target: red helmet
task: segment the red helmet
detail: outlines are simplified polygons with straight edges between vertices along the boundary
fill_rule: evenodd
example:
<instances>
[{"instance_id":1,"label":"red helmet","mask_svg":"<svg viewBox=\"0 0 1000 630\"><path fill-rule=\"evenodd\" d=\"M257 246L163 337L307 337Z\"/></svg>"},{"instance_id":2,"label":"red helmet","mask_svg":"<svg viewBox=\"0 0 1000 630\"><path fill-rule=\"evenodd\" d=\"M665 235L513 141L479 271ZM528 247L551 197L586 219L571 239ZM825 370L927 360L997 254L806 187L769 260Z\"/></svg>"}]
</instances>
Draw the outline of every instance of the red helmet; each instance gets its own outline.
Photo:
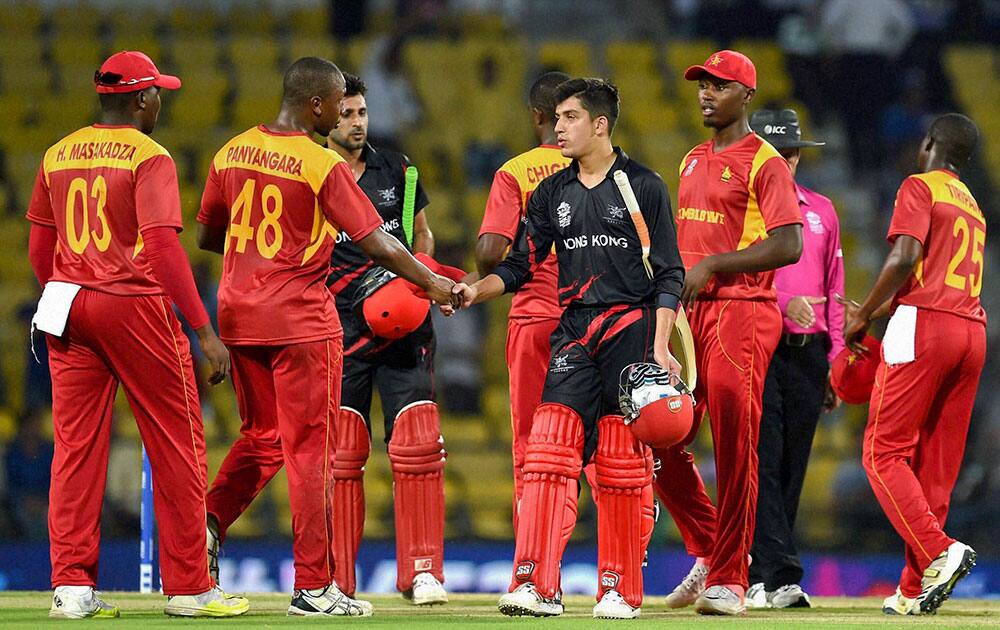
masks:
<instances>
[{"instance_id":1,"label":"red helmet","mask_svg":"<svg viewBox=\"0 0 1000 630\"><path fill-rule=\"evenodd\" d=\"M670 374L658 365L649 363L638 363L627 366L621 373L619 402L627 424L637 439L653 448L669 448L681 442L691 432L694 416L694 399L687 387L679 377Z\"/></svg>"},{"instance_id":2,"label":"red helmet","mask_svg":"<svg viewBox=\"0 0 1000 630\"><path fill-rule=\"evenodd\" d=\"M862 343L869 350L865 354L855 353L849 348L844 348L834 360L831 366L830 380L832 389L841 400L850 404L863 404L869 401L875 382L877 369L880 363L881 347L880 341L870 335L866 335Z\"/></svg>"}]
</instances>

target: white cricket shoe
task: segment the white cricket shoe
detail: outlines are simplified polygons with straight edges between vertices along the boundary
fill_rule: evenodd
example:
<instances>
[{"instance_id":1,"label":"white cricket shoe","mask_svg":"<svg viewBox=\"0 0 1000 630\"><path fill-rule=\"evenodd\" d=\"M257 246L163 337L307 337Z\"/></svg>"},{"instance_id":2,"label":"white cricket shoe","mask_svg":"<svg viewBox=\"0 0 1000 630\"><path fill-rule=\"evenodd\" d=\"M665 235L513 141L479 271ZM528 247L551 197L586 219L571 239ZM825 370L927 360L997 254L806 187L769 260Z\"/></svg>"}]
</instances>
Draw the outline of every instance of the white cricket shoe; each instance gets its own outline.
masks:
<instances>
[{"instance_id":1,"label":"white cricket shoe","mask_svg":"<svg viewBox=\"0 0 1000 630\"><path fill-rule=\"evenodd\" d=\"M50 606L49 617L54 618L76 619L93 618L116 618L120 617L119 607L108 604L101 599L99 592L88 586L59 586L54 589L51 608Z\"/></svg>"},{"instance_id":2,"label":"white cricket shoe","mask_svg":"<svg viewBox=\"0 0 1000 630\"><path fill-rule=\"evenodd\" d=\"M672 609L681 608L692 605L705 590L705 584L709 569L706 565L696 562L687 575L682 581L666 598L666 602L667 607Z\"/></svg>"},{"instance_id":3,"label":"white cricket shoe","mask_svg":"<svg viewBox=\"0 0 1000 630\"><path fill-rule=\"evenodd\" d=\"M334 582L322 589L304 589L295 591L287 612L288 616L347 616L368 617L373 615L374 611L372 604L367 601L354 599L343 593Z\"/></svg>"},{"instance_id":4,"label":"white cricket shoe","mask_svg":"<svg viewBox=\"0 0 1000 630\"><path fill-rule=\"evenodd\" d=\"M713 585L706 590L696 599L695 608L697 613L705 615L723 615L732 616L745 614L746 609L741 597L728 587L720 585Z\"/></svg>"},{"instance_id":5,"label":"white cricket shoe","mask_svg":"<svg viewBox=\"0 0 1000 630\"><path fill-rule=\"evenodd\" d=\"M640 617L641 609L638 607L633 607L626 602L620 593L615 590L608 590L593 609L593 617L607 619L633 619Z\"/></svg>"},{"instance_id":6,"label":"white cricket shoe","mask_svg":"<svg viewBox=\"0 0 1000 630\"><path fill-rule=\"evenodd\" d=\"M442 584L430 573L424 572L416 575L413 581L411 588L403 593L403 597L415 605L427 605L446 604L448 601L447 593Z\"/></svg>"},{"instance_id":7,"label":"white cricket shoe","mask_svg":"<svg viewBox=\"0 0 1000 630\"><path fill-rule=\"evenodd\" d=\"M969 574L972 568L976 563L977 554L971 547L963 543L956 541L937 557L932 562L924 572L921 581L922 592L917 598L917 603L922 614L934 614L943 603L951 594L957 582Z\"/></svg>"},{"instance_id":8,"label":"white cricket shoe","mask_svg":"<svg viewBox=\"0 0 1000 630\"><path fill-rule=\"evenodd\" d=\"M807 593L805 593L799 584L784 585L772 592L767 593L767 600L771 608L807 608L811 607L811 601Z\"/></svg>"},{"instance_id":9,"label":"white cricket shoe","mask_svg":"<svg viewBox=\"0 0 1000 630\"><path fill-rule=\"evenodd\" d=\"M538 593L534 584L530 583L525 583L516 588L513 592L503 594L498 603L498 610L506 616L524 616L545 617L562 615L564 608L558 593L554 598L545 598Z\"/></svg>"},{"instance_id":10,"label":"white cricket shoe","mask_svg":"<svg viewBox=\"0 0 1000 630\"><path fill-rule=\"evenodd\" d=\"M898 586L895 593L888 597L883 601L882 612L888 615L915 615L919 614L919 608L917 605L917 598L910 598L903 595L900 588Z\"/></svg>"},{"instance_id":11,"label":"white cricket shoe","mask_svg":"<svg viewBox=\"0 0 1000 630\"><path fill-rule=\"evenodd\" d=\"M164 613L170 616L193 617L233 617L245 614L249 609L249 602L245 597L228 595L220 587L216 586L204 593L193 595L181 595L169 596L167 604L164 609Z\"/></svg>"},{"instance_id":12,"label":"white cricket shoe","mask_svg":"<svg viewBox=\"0 0 1000 630\"><path fill-rule=\"evenodd\" d=\"M750 586L746 593L745 600L745 604L748 609L763 609L769 607L768 598L768 594L765 589L764 582L758 582Z\"/></svg>"}]
</instances>

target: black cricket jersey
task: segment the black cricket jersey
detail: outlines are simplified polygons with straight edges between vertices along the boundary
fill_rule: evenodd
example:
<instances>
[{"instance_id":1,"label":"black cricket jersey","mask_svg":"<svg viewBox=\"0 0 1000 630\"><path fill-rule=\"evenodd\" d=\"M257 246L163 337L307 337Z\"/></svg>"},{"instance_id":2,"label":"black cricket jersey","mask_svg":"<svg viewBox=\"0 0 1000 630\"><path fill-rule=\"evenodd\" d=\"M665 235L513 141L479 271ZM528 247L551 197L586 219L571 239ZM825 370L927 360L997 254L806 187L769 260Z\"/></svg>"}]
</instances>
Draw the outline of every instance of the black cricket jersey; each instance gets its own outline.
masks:
<instances>
[{"instance_id":1,"label":"black cricket jersey","mask_svg":"<svg viewBox=\"0 0 1000 630\"><path fill-rule=\"evenodd\" d=\"M367 167L357 183L373 204L383 220L382 230L397 238L402 244L412 251L406 240L402 219L406 167L411 164L406 156L397 152L385 149L376 150L369 144L362 149L362 159ZM346 233L341 231L337 236L331 259L331 272L326 283L335 297L338 310L350 310L358 286L365 272L372 267L373 262L350 238ZM415 216L428 205L428 199L419 181L416 188Z\"/></svg>"},{"instance_id":2,"label":"black cricket jersey","mask_svg":"<svg viewBox=\"0 0 1000 630\"><path fill-rule=\"evenodd\" d=\"M533 269L545 259L554 245L559 269L559 300L564 308L610 306L620 304L653 304L676 309L684 282L684 269L677 245L676 230L666 185L658 174L628 157L619 147L614 148L617 158L603 181L589 190L578 180L579 164L574 160L570 166L544 179L532 195L511 251L494 271L504 282L506 292L516 291L531 277ZM629 179L650 235L651 249L649 258L654 278L649 278L643 264L639 236L612 175L622 169Z\"/></svg>"}]
</instances>

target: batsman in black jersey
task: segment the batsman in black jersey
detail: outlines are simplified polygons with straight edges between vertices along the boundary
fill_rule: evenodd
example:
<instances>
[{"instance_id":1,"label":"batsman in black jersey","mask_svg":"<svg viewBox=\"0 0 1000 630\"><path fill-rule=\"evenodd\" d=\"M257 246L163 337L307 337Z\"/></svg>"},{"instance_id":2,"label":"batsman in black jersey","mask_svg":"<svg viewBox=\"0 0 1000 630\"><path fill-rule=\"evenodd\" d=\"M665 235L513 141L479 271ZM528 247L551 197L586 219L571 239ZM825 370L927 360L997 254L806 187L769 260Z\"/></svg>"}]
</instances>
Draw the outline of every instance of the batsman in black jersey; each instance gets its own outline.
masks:
<instances>
[{"instance_id":1,"label":"batsman in black jersey","mask_svg":"<svg viewBox=\"0 0 1000 630\"><path fill-rule=\"evenodd\" d=\"M667 349L684 278L668 193L661 177L611 145L610 135L618 114L617 89L599 79L575 79L562 84L557 91L557 140L564 156L575 158L571 165L543 180L530 198L526 217L508 257L493 272L472 286L456 285L465 306L519 289L553 248L558 258L560 303L565 309L551 342L552 352L541 405L535 413L524 465L525 487L520 509L511 592L502 597L498 606L505 615L557 615L563 611L558 592L559 563L576 519L577 482L583 462L594 456L597 472L599 590L594 617L627 618L638 616L642 598L641 562L653 528L652 457L649 448L635 439L620 414L618 392L619 375L628 364L653 360L675 374L681 369ZM639 204L638 217L631 214L615 177L632 190Z\"/></svg>"},{"instance_id":2,"label":"batsman in black jersey","mask_svg":"<svg viewBox=\"0 0 1000 630\"><path fill-rule=\"evenodd\" d=\"M344 331L344 357L341 402L334 468L334 510L341 526L334 529L335 580L344 593L353 594L356 589L355 562L364 527L365 507L363 488L364 467L370 453L372 385L378 385L383 411L386 438L394 479L394 505L396 529L398 590L415 604L446 603L447 596L443 586L444 487L443 482L444 451L437 406L434 400L433 373L434 340L429 312L419 327L398 339L375 335L362 313L363 284L384 273L341 231L333 251L329 287L333 294ZM346 87L339 126L329 135L328 146L339 153L351 166L358 183L383 219L382 228L416 253L433 254L433 239L423 210L429 203L419 183L409 188L413 196L412 217L404 209L408 158L394 151L377 150L367 143L368 123L364 84L358 77L345 73Z\"/></svg>"}]
</instances>

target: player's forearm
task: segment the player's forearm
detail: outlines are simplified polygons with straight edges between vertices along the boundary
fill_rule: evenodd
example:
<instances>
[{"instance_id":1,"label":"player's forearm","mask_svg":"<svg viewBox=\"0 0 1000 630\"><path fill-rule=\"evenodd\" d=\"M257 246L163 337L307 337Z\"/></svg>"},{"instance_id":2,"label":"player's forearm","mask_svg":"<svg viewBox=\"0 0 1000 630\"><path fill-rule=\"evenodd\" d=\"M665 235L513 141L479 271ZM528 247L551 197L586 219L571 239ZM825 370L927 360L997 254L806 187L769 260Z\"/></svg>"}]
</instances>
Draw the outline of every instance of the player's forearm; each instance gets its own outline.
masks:
<instances>
[{"instance_id":1,"label":"player's forearm","mask_svg":"<svg viewBox=\"0 0 1000 630\"><path fill-rule=\"evenodd\" d=\"M656 324L654 342L654 348L661 349L668 349L669 341L676 318L676 309L660 307L656 309Z\"/></svg>"},{"instance_id":2,"label":"player's forearm","mask_svg":"<svg viewBox=\"0 0 1000 630\"><path fill-rule=\"evenodd\" d=\"M205 251L209 251L214 253L223 254L225 244L226 232L224 227L211 226L203 224L199 224L197 238L199 248Z\"/></svg>"},{"instance_id":3,"label":"player's forearm","mask_svg":"<svg viewBox=\"0 0 1000 630\"><path fill-rule=\"evenodd\" d=\"M488 274L471 287L476 290L476 297L471 304L476 304L490 300L500 296L505 292L505 284L502 278L495 274Z\"/></svg>"},{"instance_id":4,"label":"player's forearm","mask_svg":"<svg viewBox=\"0 0 1000 630\"><path fill-rule=\"evenodd\" d=\"M37 224L32 224L29 234L29 261L38 282L43 287L47 284L54 272L54 257L58 236L55 228Z\"/></svg>"},{"instance_id":5,"label":"player's forearm","mask_svg":"<svg viewBox=\"0 0 1000 630\"><path fill-rule=\"evenodd\" d=\"M484 277L492 272L503 259L512 241L498 234L487 233L480 236L476 244L475 255L476 265L479 277Z\"/></svg>"},{"instance_id":6,"label":"player's forearm","mask_svg":"<svg viewBox=\"0 0 1000 630\"><path fill-rule=\"evenodd\" d=\"M435 242L433 232L428 228L414 232L413 241L413 249L414 253L423 253L429 256L434 256Z\"/></svg>"},{"instance_id":7,"label":"player's forearm","mask_svg":"<svg viewBox=\"0 0 1000 630\"><path fill-rule=\"evenodd\" d=\"M803 243L800 225L788 225L771 230L767 238L742 250L713 255L706 259L714 273L736 273L768 271L797 262L801 255Z\"/></svg>"},{"instance_id":8,"label":"player's forearm","mask_svg":"<svg viewBox=\"0 0 1000 630\"><path fill-rule=\"evenodd\" d=\"M416 260L396 238L387 234L381 230L377 229L370 234L357 242L358 246L377 264L391 271L399 276L424 289L429 288L434 282L435 274L423 264Z\"/></svg>"}]
</instances>

